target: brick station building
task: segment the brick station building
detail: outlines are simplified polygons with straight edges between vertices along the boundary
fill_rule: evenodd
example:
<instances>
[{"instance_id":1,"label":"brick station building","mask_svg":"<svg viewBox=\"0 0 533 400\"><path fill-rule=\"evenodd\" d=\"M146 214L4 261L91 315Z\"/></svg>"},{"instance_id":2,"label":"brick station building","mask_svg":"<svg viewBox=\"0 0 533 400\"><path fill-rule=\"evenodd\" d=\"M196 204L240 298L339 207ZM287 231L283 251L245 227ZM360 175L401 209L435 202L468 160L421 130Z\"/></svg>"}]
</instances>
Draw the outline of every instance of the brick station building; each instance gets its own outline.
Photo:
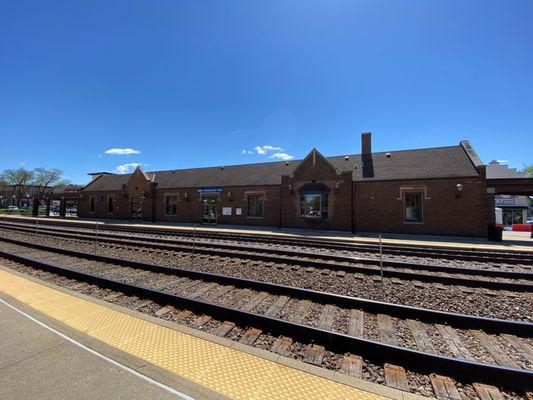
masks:
<instances>
[{"instance_id":1,"label":"brick station building","mask_svg":"<svg viewBox=\"0 0 533 400\"><path fill-rule=\"evenodd\" d=\"M363 133L361 154L326 157L314 149L302 160L149 172L144 172L139 166L133 173L120 175L103 172L94 174L93 179L82 191L77 213L81 217L130 219L139 218L144 220L226 224L370 232L385 232L450 235L486 237L489 224L494 224L494 196L487 188L485 167L469 143L465 140L456 146L371 153L371 133Z\"/></svg>"}]
</instances>

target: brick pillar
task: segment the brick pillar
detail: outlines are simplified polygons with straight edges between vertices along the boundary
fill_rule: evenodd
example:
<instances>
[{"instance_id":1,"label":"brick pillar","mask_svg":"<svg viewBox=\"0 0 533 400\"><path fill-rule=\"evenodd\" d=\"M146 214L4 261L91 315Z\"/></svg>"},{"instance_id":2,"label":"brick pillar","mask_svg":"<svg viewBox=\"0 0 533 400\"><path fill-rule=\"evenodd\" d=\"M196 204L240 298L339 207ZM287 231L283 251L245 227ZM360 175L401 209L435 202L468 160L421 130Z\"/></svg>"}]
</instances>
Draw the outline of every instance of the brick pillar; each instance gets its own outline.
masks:
<instances>
[{"instance_id":1,"label":"brick pillar","mask_svg":"<svg viewBox=\"0 0 533 400\"><path fill-rule=\"evenodd\" d=\"M46 208L46 217L49 217L50 215L50 210L51 200L52 199L48 198L45 200Z\"/></svg>"},{"instance_id":2,"label":"brick pillar","mask_svg":"<svg viewBox=\"0 0 533 400\"><path fill-rule=\"evenodd\" d=\"M37 217L38 215L39 200L37 198L33 198L32 201L32 216Z\"/></svg>"},{"instance_id":3,"label":"brick pillar","mask_svg":"<svg viewBox=\"0 0 533 400\"><path fill-rule=\"evenodd\" d=\"M59 214L60 212L60 217L65 217L66 215L66 200L63 198L61 198L60 203L60 209Z\"/></svg>"}]
</instances>

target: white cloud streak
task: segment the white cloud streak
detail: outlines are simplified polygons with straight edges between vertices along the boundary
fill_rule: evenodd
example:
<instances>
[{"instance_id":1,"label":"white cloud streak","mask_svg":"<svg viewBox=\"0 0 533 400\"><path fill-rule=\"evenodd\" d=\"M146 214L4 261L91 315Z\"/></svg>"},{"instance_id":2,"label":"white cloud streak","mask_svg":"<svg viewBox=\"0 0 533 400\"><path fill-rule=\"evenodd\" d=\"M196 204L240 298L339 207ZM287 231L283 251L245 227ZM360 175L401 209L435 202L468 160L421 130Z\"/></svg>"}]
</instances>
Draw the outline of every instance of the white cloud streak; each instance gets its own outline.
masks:
<instances>
[{"instance_id":1,"label":"white cloud streak","mask_svg":"<svg viewBox=\"0 0 533 400\"><path fill-rule=\"evenodd\" d=\"M137 150L130 148L113 148L106 151L105 152L106 154L115 155L123 155L138 154L142 153L138 150Z\"/></svg>"},{"instance_id":2,"label":"white cloud streak","mask_svg":"<svg viewBox=\"0 0 533 400\"><path fill-rule=\"evenodd\" d=\"M277 150L281 151L284 150L280 147L273 146L269 145L266 145L262 146L257 146L253 149L258 153L256 154L265 154L270 151L274 151Z\"/></svg>"},{"instance_id":3,"label":"white cloud streak","mask_svg":"<svg viewBox=\"0 0 533 400\"><path fill-rule=\"evenodd\" d=\"M261 146L257 145L259 146L255 146L253 150L249 150L243 149L240 154L252 154L265 155L269 155L269 158L272 158L286 161L294 158L295 157L285 152L283 148L279 147L280 146L266 145Z\"/></svg>"},{"instance_id":4,"label":"white cloud streak","mask_svg":"<svg viewBox=\"0 0 533 400\"><path fill-rule=\"evenodd\" d=\"M295 157L291 155L283 152L279 152L271 155L269 158L274 158L286 161L290 160L294 158Z\"/></svg>"},{"instance_id":5,"label":"white cloud streak","mask_svg":"<svg viewBox=\"0 0 533 400\"><path fill-rule=\"evenodd\" d=\"M125 163L127 164L118 165L115 169L115 171L119 174L124 174L131 173L137 166L141 166L143 164L139 163Z\"/></svg>"}]
</instances>

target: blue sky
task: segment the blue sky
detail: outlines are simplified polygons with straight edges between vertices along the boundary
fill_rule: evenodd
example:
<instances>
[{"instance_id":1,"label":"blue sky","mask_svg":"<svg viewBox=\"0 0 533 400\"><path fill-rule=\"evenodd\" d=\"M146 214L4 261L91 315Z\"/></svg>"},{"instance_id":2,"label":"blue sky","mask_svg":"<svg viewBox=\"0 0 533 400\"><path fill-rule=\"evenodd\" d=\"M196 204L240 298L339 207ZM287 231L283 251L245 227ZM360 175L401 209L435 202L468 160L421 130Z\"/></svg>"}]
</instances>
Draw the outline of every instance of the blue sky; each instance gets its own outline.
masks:
<instances>
[{"instance_id":1,"label":"blue sky","mask_svg":"<svg viewBox=\"0 0 533 400\"><path fill-rule=\"evenodd\" d=\"M360 152L360 131L373 131L373 151L452 145L469 139L484 161L508 159L511 166L520 168L533 162L533 1L413 1L291 1L47 1L0 0L0 169L43 166L61 168L72 182L87 182L86 172L123 170L140 163L148 170L258 162L292 157L301 158L314 146L327 156ZM133 149L134 154L107 154L109 149Z\"/></svg>"}]
</instances>

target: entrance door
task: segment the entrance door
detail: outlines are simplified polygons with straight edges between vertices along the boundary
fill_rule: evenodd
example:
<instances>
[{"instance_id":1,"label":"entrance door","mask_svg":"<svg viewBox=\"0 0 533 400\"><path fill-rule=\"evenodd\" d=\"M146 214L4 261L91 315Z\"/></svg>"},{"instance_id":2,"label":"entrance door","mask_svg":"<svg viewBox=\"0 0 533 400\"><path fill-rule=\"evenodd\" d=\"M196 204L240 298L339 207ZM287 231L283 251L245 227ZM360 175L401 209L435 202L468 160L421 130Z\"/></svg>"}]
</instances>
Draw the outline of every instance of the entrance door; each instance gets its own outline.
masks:
<instances>
[{"instance_id":1,"label":"entrance door","mask_svg":"<svg viewBox=\"0 0 533 400\"><path fill-rule=\"evenodd\" d=\"M140 198L136 197L132 197L131 200L131 211L130 218L133 220L140 220L142 216L142 207L141 203Z\"/></svg>"},{"instance_id":2,"label":"entrance door","mask_svg":"<svg viewBox=\"0 0 533 400\"><path fill-rule=\"evenodd\" d=\"M202 222L205 224L217 224L217 196L202 196Z\"/></svg>"}]
</instances>

